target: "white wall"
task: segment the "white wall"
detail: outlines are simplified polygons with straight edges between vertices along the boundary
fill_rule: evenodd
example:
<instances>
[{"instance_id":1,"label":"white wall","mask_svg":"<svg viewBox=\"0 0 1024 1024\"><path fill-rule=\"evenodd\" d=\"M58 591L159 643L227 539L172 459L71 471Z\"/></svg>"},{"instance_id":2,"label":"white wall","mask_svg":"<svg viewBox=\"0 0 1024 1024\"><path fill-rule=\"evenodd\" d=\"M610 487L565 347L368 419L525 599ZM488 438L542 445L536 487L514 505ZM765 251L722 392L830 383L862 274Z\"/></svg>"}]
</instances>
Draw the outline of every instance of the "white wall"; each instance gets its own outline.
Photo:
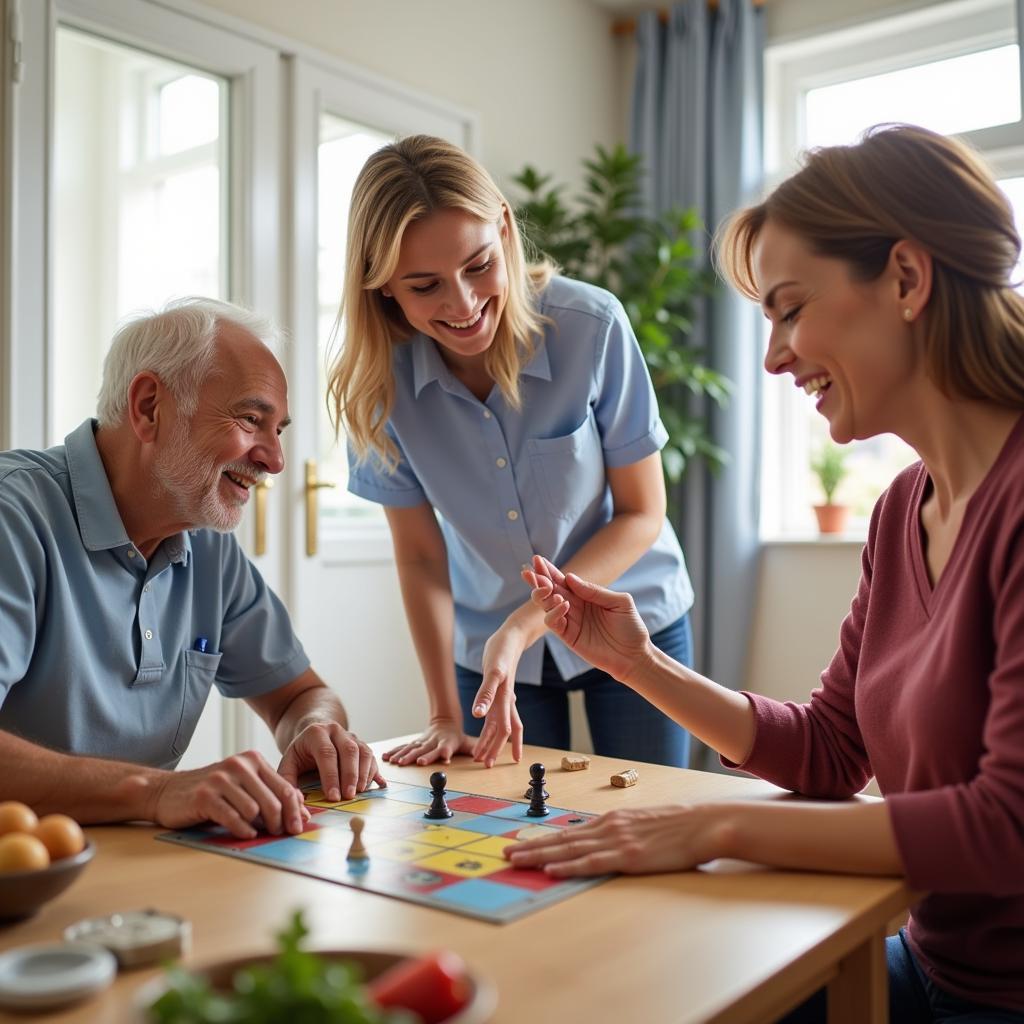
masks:
<instances>
[{"instance_id":1,"label":"white wall","mask_svg":"<svg viewBox=\"0 0 1024 1024\"><path fill-rule=\"evenodd\" d=\"M207 5L267 28L479 114L482 160L503 186L527 161L562 180L579 180L581 159L598 143L611 143L619 139L624 116L617 93L615 44L609 30L610 15L585 0L375 0L294 0L287 4L274 0L206 0Z\"/></svg>"}]
</instances>

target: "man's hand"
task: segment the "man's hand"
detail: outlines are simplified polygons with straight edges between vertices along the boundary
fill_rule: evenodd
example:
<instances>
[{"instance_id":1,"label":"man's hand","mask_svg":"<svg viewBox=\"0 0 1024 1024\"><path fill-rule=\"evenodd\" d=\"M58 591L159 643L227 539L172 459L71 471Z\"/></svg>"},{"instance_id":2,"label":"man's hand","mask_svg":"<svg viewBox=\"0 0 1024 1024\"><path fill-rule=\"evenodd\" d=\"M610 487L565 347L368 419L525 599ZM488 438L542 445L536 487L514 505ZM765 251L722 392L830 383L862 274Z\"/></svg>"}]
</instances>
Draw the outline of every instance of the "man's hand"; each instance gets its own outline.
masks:
<instances>
[{"instance_id":1,"label":"man's hand","mask_svg":"<svg viewBox=\"0 0 1024 1024\"><path fill-rule=\"evenodd\" d=\"M301 793L291 780L281 777L257 751L247 751L227 758L210 766L190 771L162 773L147 815L154 822L167 828L183 828L207 821L212 821L227 828L234 836L243 839L253 838L259 833L255 824L261 818L263 828L275 835L301 833L309 817Z\"/></svg>"},{"instance_id":2,"label":"man's hand","mask_svg":"<svg viewBox=\"0 0 1024 1024\"><path fill-rule=\"evenodd\" d=\"M375 756L369 746L336 722L318 722L305 727L287 748L278 768L281 778L297 788L299 775L314 770L318 772L323 790L329 801L351 800L357 793L367 790L373 781L383 788L388 784L380 772Z\"/></svg>"}]
</instances>

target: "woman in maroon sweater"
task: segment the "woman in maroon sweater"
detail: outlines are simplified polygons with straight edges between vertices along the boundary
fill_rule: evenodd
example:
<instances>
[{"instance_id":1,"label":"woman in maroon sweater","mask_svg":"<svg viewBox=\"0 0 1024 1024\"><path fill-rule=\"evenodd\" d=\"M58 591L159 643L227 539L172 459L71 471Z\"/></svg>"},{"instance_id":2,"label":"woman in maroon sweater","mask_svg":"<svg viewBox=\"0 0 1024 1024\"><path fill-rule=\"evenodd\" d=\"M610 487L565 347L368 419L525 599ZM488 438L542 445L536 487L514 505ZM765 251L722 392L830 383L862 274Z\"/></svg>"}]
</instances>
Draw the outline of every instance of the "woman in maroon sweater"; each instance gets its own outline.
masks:
<instances>
[{"instance_id":1,"label":"woman in maroon sweater","mask_svg":"<svg viewBox=\"0 0 1024 1024\"><path fill-rule=\"evenodd\" d=\"M837 443L893 432L914 447L922 460L898 475L874 508L857 595L841 628L839 648L806 705L725 690L653 649L630 598L587 583L538 558L528 577L549 627L583 657L640 693L721 754L724 761L809 797L832 801L851 797L874 775L885 798L883 802L707 805L613 812L565 837L523 844L510 851L513 864L541 866L555 875L687 869L716 857L737 857L782 867L904 876L910 886L927 892L902 933L887 940L893 1021L1024 1021L1024 301L1012 285L1021 245L1009 203L979 160L962 144L916 127L888 126L870 131L858 145L818 150L762 203L733 216L722 237L721 264L740 291L760 302L772 326L765 366L809 393ZM824 1020L820 998L791 1019Z\"/></svg>"}]
</instances>

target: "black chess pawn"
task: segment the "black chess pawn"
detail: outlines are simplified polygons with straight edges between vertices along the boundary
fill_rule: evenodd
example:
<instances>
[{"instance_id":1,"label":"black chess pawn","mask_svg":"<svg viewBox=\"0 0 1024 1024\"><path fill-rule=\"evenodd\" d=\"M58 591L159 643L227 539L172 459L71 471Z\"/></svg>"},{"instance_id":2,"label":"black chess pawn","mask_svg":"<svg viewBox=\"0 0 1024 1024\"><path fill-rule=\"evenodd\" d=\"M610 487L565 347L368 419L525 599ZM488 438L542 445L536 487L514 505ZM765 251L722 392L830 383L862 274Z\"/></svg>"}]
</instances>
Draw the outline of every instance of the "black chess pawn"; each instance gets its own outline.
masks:
<instances>
[{"instance_id":1,"label":"black chess pawn","mask_svg":"<svg viewBox=\"0 0 1024 1024\"><path fill-rule=\"evenodd\" d=\"M453 817L453 813L448 807L445 799L447 778L446 773L439 771L431 774L430 779L432 794L432 801L430 806L423 816L428 819L445 819Z\"/></svg>"},{"instance_id":2,"label":"black chess pawn","mask_svg":"<svg viewBox=\"0 0 1024 1024\"><path fill-rule=\"evenodd\" d=\"M530 805L526 812L527 816L536 817L548 816L549 810L545 802L548 795L544 787L545 766L539 762L530 766L531 779L530 784Z\"/></svg>"}]
</instances>

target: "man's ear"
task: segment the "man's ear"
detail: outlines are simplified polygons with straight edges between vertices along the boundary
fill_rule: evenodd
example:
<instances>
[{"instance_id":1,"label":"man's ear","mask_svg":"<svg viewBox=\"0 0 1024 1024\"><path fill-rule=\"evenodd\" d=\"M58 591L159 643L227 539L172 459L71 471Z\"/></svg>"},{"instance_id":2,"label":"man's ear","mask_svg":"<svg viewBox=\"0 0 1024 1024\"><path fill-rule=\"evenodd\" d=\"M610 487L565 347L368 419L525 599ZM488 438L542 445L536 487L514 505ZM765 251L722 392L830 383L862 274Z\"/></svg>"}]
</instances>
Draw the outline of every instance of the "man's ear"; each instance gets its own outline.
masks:
<instances>
[{"instance_id":1,"label":"man's ear","mask_svg":"<svg viewBox=\"0 0 1024 1024\"><path fill-rule=\"evenodd\" d=\"M128 389L127 418L138 440L144 443L152 443L158 437L162 416L166 415L168 402L170 397L158 377L150 371L141 371L132 380Z\"/></svg>"},{"instance_id":2,"label":"man's ear","mask_svg":"<svg viewBox=\"0 0 1024 1024\"><path fill-rule=\"evenodd\" d=\"M894 244L890 252L888 269L896 286L894 297L898 305L898 315L907 322L915 321L930 299L933 276L933 265L930 253L916 242L902 238Z\"/></svg>"}]
</instances>

